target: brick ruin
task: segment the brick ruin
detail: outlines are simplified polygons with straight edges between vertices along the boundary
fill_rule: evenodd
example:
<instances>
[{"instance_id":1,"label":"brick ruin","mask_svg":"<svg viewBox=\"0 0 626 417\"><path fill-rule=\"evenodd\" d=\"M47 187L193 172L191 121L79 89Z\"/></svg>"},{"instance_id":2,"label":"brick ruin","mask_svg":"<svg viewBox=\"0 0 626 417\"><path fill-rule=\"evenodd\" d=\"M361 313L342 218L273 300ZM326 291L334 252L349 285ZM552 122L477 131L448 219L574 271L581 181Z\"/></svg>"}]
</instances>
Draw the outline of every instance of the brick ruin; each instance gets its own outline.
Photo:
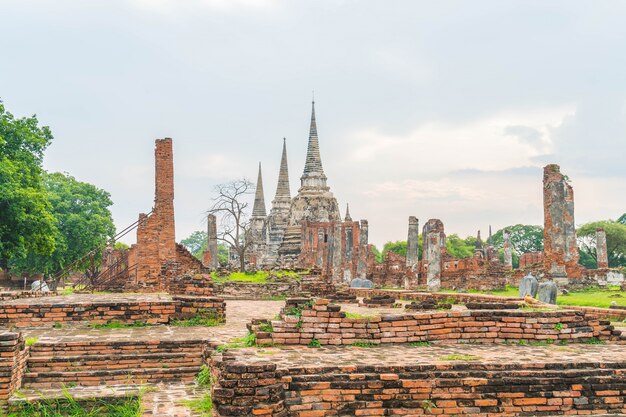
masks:
<instances>
[{"instance_id":1,"label":"brick ruin","mask_svg":"<svg viewBox=\"0 0 626 417\"><path fill-rule=\"evenodd\" d=\"M578 263L579 256L576 239L576 232L574 218L574 195L573 188L569 183L569 179L561 173L558 165L552 164L544 167L543 178L544 224L544 248L543 265L546 275L566 285L570 277L580 277L582 268Z\"/></svg>"},{"instance_id":2,"label":"brick ruin","mask_svg":"<svg viewBox=\"0 0 626 417\"><path fill-rule=\"evenodd\" d=\"M111 271L119 263L119 259L125 258L126 268L113 274L109 273L100 279L107 289L116 289L125 291L146 292L160 292L167 291L170 280L179 275L202 272L202 263L198 260L183 246L177 243L175 239L174 195L173 144L171 138L155 140L155 196L153 210L149 214L140 213L137 227L137 237L136 244L132 245L126 254L115 253L126 251L108 249L102 267L102 271Z\"/></svg>"}]
</instances>

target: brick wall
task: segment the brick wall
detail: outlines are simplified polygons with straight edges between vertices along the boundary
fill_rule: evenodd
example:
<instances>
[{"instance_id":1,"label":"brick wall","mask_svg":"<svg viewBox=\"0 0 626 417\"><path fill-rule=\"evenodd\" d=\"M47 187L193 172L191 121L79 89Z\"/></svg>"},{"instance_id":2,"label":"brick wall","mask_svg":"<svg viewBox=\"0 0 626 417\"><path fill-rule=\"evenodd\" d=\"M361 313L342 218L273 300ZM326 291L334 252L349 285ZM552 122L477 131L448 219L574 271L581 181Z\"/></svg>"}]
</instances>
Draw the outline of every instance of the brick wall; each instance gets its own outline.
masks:
<instances>
[{"instance_id":1,"label":"brick wall","mask_svg":"<svg viewBox=\"0 0 626 417\"><path fill-rule=\"evenodd\" d=\"M28 348L26 347L23 339L21 333L5 332L0 334L0 411L6 410L6 400L17 390L21 387L22 376L25 372L27 353Z\"/></svg>"},{"instance_id":2,"label":"brick wall","mask_svg":"<svg viewBox=\"0 0 626 417\"><path fill-rule=\"evenodd\" d=\"M404 343L420 341L442 341L454 343L494 343L543 340L564 341L572 343L586 341L593 337L601 340L619 342L623 341L619 331L614 330L608 321L602 321L586 316L585 311L559 310L542 312L518 310L469 310L461 311L429 312L414 314L390 315L367 318L346 318L339 305L329 305L329 300L317 299L314 305L302 308L301 317L288 314L294 310L289 300L281 315L282 319L272 321L273 333L260 332L257 325L251 328L256 331L258 343L273 343L281 345L308 345L314 338L324 345L349 345L356 342L385 343Z\"/></svg>"},{"instance_id":3,"label":"brick wall","mask_svg":"<svg viewBox=\"0 0 626 417\"><path fill-rule=\"evenodd\" d=\"M95 324L101 324L116 321L130 324L140 320L149 324L168 324L172 318L181 318L200 311L212 316L223 319L225 315L225 304L223 299L214 297L174 296L172 300L154 301L119 301L70 303L6 304L0 306L0 326L7 327L42 327L51 326L56 323L65 324L79 323L85 321Z\"/></svg>"},{"instance_id":4,"label":"brick wall","mask_svg":"<svg viewBox=\"0 0 626 417\"><path fill-rule=\"evenodd\" d=\"M290 281L288 282L262 283L229 282L219 283L214 286L217 294L231 299L269 299L273 297L296 296L300 291L300 283L297 281Z\"/></svg>"},{"instance_id":5,"label":"brick wall","mask_svg":"<svg viewBox=\"0 0 626 417\"><path fill-rule=\"evenodd\" d=\"M276 365L261 365L247 366L241 363L222 362L213 391L216 417L252 415L307 417L341 416L428 415L489 417L528 415L583 415L612 413L619 414L626 413L624 398L626 387L623 377L625 371L624 364L574 363L545 364L527 363L505 364L437 364L401 366L360 366L354 365L327 367L276 369Z\"/></svg>"}]
</instances>

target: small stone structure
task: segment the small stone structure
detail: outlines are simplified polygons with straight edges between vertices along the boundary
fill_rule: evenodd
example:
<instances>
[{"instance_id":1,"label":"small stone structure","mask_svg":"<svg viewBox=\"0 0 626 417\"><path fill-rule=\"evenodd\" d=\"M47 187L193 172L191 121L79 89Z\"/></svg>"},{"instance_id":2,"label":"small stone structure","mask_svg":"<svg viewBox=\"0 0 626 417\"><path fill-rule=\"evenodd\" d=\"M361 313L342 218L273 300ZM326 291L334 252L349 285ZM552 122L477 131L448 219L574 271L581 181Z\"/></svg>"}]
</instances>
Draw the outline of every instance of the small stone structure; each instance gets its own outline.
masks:
<instances>
[{"instance_id":1,"label":"small stone structure","mask_svg":"<svg viewBox=\"0 0 626 417\"><path fill-rule=\"evenodd\" d=\"M557 285L551 280L549 281L540 283L538 289L537 297L539 301L548 304L556 304L557 292Z\"/></svg>"},{"instance_id":2,"label":"small stone structure","mask_svg":"<svg viewBox=\"0 0 626 417\"><path fill-rule=\"evenodd\" d=\"M513 270L512 255L512 251L510 239L510 232L507 228L503 232L503 244L504 260L504 264L507 270Z\"/></svg>"},{"instance_id":3,"label":"small stone structure","mask_svg":"<svg viewBox=\"0 0 626 417\"><path fill-rule=\"evenodd\" d=\"M350 285L351 288L372 288L374 287L373 282L367 279L358 278L354 278L356 279L351 280Z\"/></svg>"},{"instance_id":4,"label":"small stone structure","mask_svg":"<svg viewBox=\"0 0 626 417\"><path fill-rule=\"evenodd\" d=\"M202 262L203 266L209 270L213 271L217 269L219 265L218 258L217 229L216 216L213 214L209 214L207 217L207 248L203 254L203 260Z\"/></svg>"},{"instance_id":5,"label":"small stone structure","mask_svg":"<svg viewBox=\"0 0 626 417\"><path fill-rule=\"evenodd\" d=\"M532 275L528 273L521 281L519 287L519 296L522 298L528 295L532 296L533 298L537 298L538 286L538 280Z\"/></svg>"}]
</instances>

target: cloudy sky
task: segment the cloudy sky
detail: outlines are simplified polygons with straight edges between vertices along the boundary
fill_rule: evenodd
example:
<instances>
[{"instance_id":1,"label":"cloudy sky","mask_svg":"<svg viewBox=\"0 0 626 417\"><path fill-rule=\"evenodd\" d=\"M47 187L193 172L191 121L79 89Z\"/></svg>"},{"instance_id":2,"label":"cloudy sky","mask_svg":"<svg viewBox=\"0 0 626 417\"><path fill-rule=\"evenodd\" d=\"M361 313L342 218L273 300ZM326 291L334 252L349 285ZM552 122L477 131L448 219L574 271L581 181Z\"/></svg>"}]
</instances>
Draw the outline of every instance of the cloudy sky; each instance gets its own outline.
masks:
<instances>
[{"instance_id":1,"label":"cloudy sky","mask_svg":"<svg viewBox=\"0 0 626 417\"><path fill-rule=\"evenodd\" d=\"M112 209L118 230L136 220L138 212L149 212L153 198L153 147L155 138L174 138L177 236L179 240L204 227L204 213L211 201L213 185L244 176L255 180L258 160L262 162L268 208L275 190L283 136L287 138L292 194L296 192L304 164L312 89L315 94L321 154L330 185L342 208L349 202L352 218L370 220L370 240L379 246L388 240L406 239L407 216L416 215L422 224L429 218L441 218L448 233L468 234L517 223L542 224L541 166L557 162L572 180L576 194L576 223L619 217L626 209L626 1L527 0L513 1L202 0L0 0L0 98L15 116L37 114L42 123L50 126L56 138L46 154L46 169L66 172L109 191L115 203Z\"/></svg>"}]
</instances>

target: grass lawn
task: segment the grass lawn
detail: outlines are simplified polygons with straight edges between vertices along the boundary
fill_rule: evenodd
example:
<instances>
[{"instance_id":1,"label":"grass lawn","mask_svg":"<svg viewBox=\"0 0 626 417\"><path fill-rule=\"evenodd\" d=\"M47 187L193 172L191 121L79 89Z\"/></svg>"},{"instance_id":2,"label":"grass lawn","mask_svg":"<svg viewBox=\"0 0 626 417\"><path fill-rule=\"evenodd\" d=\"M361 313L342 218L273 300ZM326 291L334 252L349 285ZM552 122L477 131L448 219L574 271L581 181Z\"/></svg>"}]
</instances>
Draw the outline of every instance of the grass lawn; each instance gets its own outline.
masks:
<instances>
[{"instance_id":1,"label":"grass lawn","mask_svg":"<svg viewBox=\"0 0 626 417\"><path fill-rule=\"evenodd\" d=\"M267 279L271 272L265 271L258 271L254 273L246 272L231 272L229 276L225 277L220 277L213 273L212 276L213 280L217 283L232 281L240 282L257 283L264 283L268 282ZM289 271L277 271L279 272L272 273L278 276L285 275L293 278L299 281L300 276L297 272Z\"/></svg>"},{"instance_id":2,"label":"grass lawn","mask_svg":"<svg viewBox=\"0 0 626 417\"><path fill-rule=\"evenodd\" d=\"M626 292L619 290L619 286L607 289L590 289L578 291L571 291L566 295L557 295L557 305L568 306L586 306L608 308L614 300L617 305L626 306ZM508 296L519 297L518 287L508 286L506 289L497 291L485 291L469 290L468 293L487 294L502 296ZM442 290L441 292L455 293L451 290Z\"/></svg>"}]
</instances>

